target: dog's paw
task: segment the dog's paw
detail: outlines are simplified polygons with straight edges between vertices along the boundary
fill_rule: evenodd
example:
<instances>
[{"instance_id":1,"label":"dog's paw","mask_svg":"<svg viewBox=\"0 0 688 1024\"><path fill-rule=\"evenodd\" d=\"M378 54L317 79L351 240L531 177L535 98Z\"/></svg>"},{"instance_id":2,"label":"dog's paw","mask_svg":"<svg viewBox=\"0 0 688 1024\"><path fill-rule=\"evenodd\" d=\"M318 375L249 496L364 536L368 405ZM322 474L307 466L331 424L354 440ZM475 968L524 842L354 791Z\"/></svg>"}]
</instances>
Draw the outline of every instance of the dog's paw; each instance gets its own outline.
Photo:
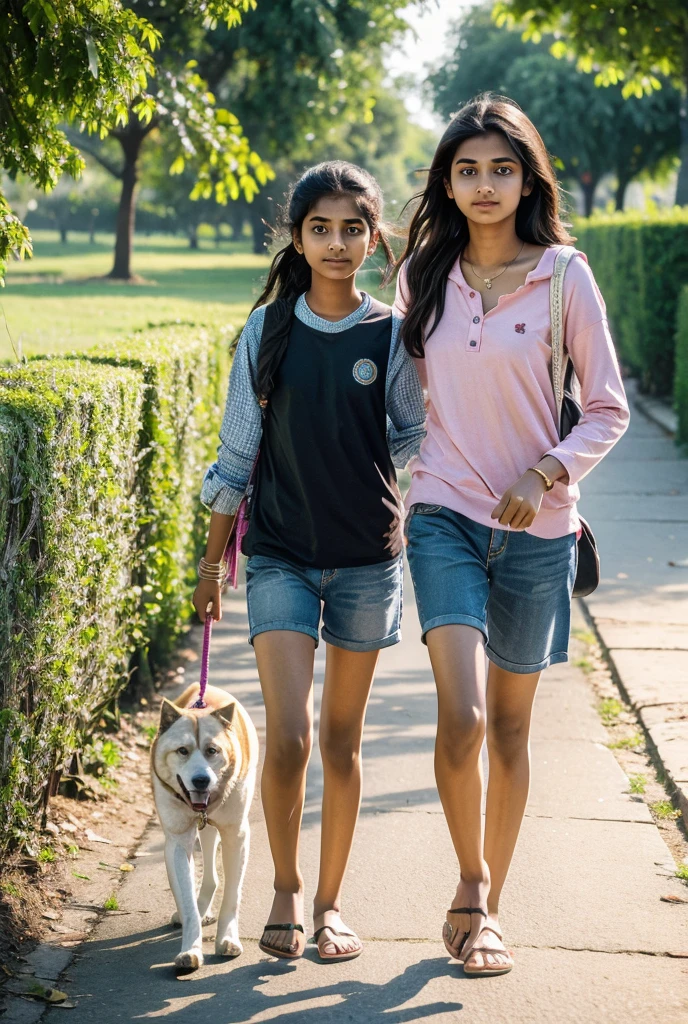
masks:
<instances>
[{"instance_id":1,"label":"dog's paw","mask_svg":"<svg viewBox=\"0 0 688 1024\"><path fill-rule=\"evenodd\" d=\"M183 952L177 955L174 962L175 968L182 970L195 970L203 966L204 960L203 954L200 950L193 949Z\"/></svg>"},{"instance_id":2,"label":"dog's paw","mask_svg":"<svg viewBox=\"0 0 688 1024\"><path fill-rule=\"evenodd\" d=\"M217 919L216 915L208 911L202 918L202 926L209 925L215 923Z\"/></svg>"},{"instance_id":3,"label":"dog's paw","mask_svg":"<svg viewBox=\"0 0 688 1024\"><path fill-rule=\"evenodd\" d=\"M217 955L231 957L239 956L243 951L243 947L238 940L235 941L230 938L224 938L224 939L216 941L215 951Z\"/></svg>"},{"instance_id":4,"label":"dog's paw","mask_svg":"<svg viewBox=\"0 0 688 1024\"><path fill-rule=\"evenodd\" d=\"M169 922L170 926L175 927L181 927L181 918L178 911L175 910L172 914Z\"/></svg>"}]
</instances>

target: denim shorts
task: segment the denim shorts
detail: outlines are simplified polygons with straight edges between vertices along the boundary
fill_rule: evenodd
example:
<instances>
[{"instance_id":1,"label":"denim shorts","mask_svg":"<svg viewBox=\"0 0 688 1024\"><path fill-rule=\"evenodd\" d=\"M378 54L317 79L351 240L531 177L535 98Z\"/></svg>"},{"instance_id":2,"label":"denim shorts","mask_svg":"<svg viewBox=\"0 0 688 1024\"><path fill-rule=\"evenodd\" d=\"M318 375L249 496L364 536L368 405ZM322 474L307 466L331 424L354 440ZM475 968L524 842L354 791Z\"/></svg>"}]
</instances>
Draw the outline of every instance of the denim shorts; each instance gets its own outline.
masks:
<instances>
[{"instance_id":1,"label":"denim shorts","mask_svg":"<svg viewBox=\"0 0 688 1024\"><path fill-rule=\"evenodd\" d=\"M465 624L479 629L485 637L487 655L493 663L511 672L524 674L537 672L550 665L568 661L571 598L577 565L577 546L575 533L553 539L542 539L525 532L489 528L443 506L419 503L412 506L407 527L409 560L424 641L429 630L445 624Z\"/></svg>"},{"instance_id":2,"label":"denim shorts","mask_svg":"<svg viewBox=\"0 0 688 1024\"><path fill-rule=\"evenodd\" d=\"M401 558L365 566L323 570L297 566L278 558L258 555L249 557L246 568L248 613L251 644L257 634L272 630L288 630L304 633L313 638L317 648L319 641L319 628L322 614L322 637L327 643L351 651L372 651L395 645L401 638L400 625L402 609L403 564Z\"/></svg>"}]
</instances>

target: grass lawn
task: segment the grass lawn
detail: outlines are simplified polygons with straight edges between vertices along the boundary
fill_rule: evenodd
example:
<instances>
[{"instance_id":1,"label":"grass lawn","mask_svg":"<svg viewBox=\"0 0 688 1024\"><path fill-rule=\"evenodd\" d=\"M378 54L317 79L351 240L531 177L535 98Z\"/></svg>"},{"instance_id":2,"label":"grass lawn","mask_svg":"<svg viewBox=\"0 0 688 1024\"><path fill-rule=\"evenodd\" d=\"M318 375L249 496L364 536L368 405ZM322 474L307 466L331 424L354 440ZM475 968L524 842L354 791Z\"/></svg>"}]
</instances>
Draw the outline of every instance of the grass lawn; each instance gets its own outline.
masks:
<instances>
[{"instance_id":1,"label":"grass lawn","mask_svg":"<svg viewBox=\"0 0 688 1024\"><path fill-rule=\"evenodd\" d=\"M218 249L211 241L202 241L200 250L190 250L185 239L162 235L136 236L133 269L145 282L141 284L124 284L101 279L111 268L114 238L101 234L92 246L85 234L71 233L68 245L61 244L57 232L37 231L34 235L34 259L9 265L6 288L0 291L0 362L15 361L12 345L25 355L80 350L95 344L116 341L136 329L175 320L203 323L220 322L241 326L257 296L269 264L269 258L252 254L250 242L223 242ZM359 284L376 295L376 272L360 272ZM387 288L383 301L392 302L393 291Z\"/></svg>"}]
</instances>

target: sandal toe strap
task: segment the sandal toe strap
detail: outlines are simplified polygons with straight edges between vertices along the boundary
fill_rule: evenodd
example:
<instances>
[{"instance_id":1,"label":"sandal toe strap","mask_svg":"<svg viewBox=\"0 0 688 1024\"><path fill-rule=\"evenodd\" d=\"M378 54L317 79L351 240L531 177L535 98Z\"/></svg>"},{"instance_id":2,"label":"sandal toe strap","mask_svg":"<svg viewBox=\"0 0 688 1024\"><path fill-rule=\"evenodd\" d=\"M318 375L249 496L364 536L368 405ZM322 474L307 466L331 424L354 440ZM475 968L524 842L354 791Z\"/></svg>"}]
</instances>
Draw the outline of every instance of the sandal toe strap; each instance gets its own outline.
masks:
<instances>
[{"instance_id":1,"label":"sandal toe strap","mask_svg":"<svg viewBox=\"0 0 688 1024\"><path fill-rule=\"evenodd\" d=\"M487 911L482 908L478 907L462 907L460 908L450 908L446 913L455 914L464 913L469 914L478 913L487 918Z\"/></svg>"},{"instance_id":2,"label":"sandal toe strap","mask_svg":"<svg viewBox=\"0 0 688 1024\"><path fill-rule=\"evenodd\" d=\"M339 931L328 925L324 925L315 931L313 937L317 944L319 937L325 930L329 930L332 935L339 937L346 937L359 938L355 934L349 931Z\"/></svg>"},{"instance_id":3,"label":"sandal toe strap","mask_svg":"<svg viewBox=\"0 0 688 1024\"><path fill-rule=\"evenodd\" d=\"M277 923L275 924L268 924L264 927L263 934L267 932L294 931L300 931L303 935L304 929L301 924L287 923Z\"/></svg>"}]
</instances>

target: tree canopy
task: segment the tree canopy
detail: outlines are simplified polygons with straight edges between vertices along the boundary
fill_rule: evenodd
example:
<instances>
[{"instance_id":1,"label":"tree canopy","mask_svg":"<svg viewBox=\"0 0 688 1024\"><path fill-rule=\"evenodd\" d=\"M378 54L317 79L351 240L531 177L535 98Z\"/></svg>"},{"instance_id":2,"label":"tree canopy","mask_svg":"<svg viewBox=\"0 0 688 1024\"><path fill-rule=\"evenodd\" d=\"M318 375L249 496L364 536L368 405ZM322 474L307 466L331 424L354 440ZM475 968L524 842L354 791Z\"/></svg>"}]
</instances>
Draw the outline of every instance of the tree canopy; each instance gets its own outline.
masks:
<instances>
[{"instance_id":1,"label":"tree canopy","mask_svg":"<svg viewBox=\"0 0 688 1024\"><path fill-rule=\"evenodd\" d=\"M624 98L619 85L605 89L595 86L595 74L578 71L572 59L557 60L550 52L553 36L529 42L505 25L498 27L491 18L489 6L471 8L453 29L454 55L428 78L437 111L446 117L478 91L490 90L511 96L532 118L565 178L577 181L583 193L586 213L590 213L597 185L604 174L614 172L617 178L617 208L622 208L626 185L643 170L653 168L678 151L679 95L671 83L665 81L666 88L649 96Z\"/></svg>"},{"instance_id":2,"label":"tree canopy","mask_svg":"<svg viewBox=\"0 0 688 1024\"><path fill-rule=\"evenodd\" d=\"M613 4L592 2L588 0L496 0L495 14L498 24L508 23L525 25L525 37L537 41L549 31L558 35L551 48L555 57L576 57L579 69L596 75L596 85L621 85L624 97L648 94L662 87L662 79L671 81L684 92L680 115L681 161L676 200L681 206L688 203L688 4L683 0L615 0Z\"/></svg>"}]
</instances>

